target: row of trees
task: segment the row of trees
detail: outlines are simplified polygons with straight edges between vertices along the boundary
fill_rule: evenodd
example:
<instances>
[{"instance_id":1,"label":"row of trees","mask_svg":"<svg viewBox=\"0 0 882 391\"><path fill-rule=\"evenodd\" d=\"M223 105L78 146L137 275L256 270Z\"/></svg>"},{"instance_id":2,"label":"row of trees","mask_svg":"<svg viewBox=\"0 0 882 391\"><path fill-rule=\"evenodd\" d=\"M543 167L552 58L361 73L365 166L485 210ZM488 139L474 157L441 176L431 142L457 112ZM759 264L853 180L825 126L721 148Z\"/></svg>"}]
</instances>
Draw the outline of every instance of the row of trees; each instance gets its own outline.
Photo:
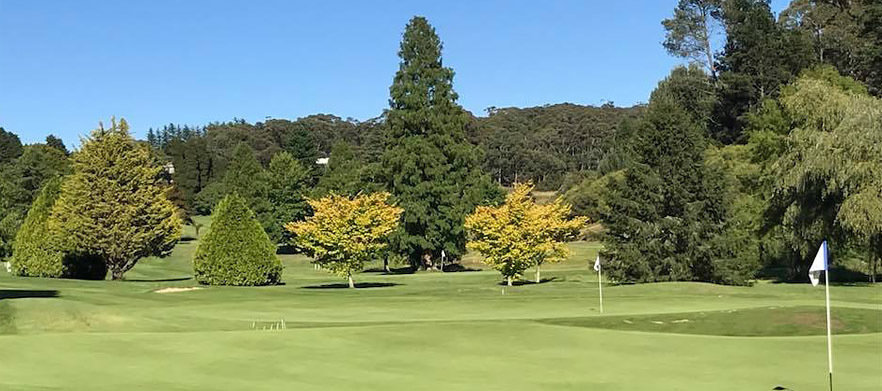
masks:
<instances>
[{"instance_id":1,"label":"row of trees","mask_svg":"<svg viewBox=\"0 0 882 391\"><path fill-rule=\"evenodd\" d=\"M611 277L624 282L695 280L745 285L761 271L784 267L788 278L804 278L809 256L824 238L832 238L837 256L854 255L866 260L868 274L874 279L882 250L877 239L882 218L882 198L878 185L882 156L879 151L880 124L877 80L870 64L879 56L879 25L872 23L882 10L876 2L852 1L844 2L794 1L776 22L766 0L681 0L672 18L662 22L668 33L664 45L672 54L696 60L688 67L677 67L653 92L644 115L618 135L623 142L622 170L600 171L566 193L576 210L598 218L607 230L602 236ZM714 26L721 27L726 44L720 52L712 51Z\"/></svg>"}]
</instances>

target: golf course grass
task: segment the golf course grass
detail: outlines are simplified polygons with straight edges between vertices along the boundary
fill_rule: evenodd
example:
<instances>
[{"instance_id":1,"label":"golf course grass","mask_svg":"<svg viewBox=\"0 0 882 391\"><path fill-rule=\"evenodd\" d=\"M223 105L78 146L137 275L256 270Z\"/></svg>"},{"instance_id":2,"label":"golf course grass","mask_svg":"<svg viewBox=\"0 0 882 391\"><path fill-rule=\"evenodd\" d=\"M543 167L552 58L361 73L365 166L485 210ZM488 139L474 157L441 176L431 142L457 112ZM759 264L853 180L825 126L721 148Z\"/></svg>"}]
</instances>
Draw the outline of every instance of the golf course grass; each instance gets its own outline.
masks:
<instances>
[{"instance_id":1,"label":"golf course grass","mask_svg":"<svg viewBox=\"0 0 882 391\"><path fill-rule=\"evenodd\" d=\"M301 255L282 255L286 268L283 285L266 287L200 287L192 278L190 260L198 240L182 241L170 257L145 259L126 275L127 281L80 281L14 277L0 271L0 390L324 390L341 388L375 390L547 390L770 390L778 386L800 391L827 389L824 289L805 284L758 283L750 288L693 283L674 283L604 286L604 314L599 314L597 277L589 265L599 247L595 243L572 243L573 256L565 263L543 266L543 283L503 287L498 274L489 270L440 273L388 274L373 270L355 276L361 289L350 289L336 276L316 269ZM882 286L831 286L834 332L835 382L838 390L882 390ZM463 262L468 269L483 268L472 253ZM185 235L196 237L189 226Z\"/></svg>"}]
</instances>

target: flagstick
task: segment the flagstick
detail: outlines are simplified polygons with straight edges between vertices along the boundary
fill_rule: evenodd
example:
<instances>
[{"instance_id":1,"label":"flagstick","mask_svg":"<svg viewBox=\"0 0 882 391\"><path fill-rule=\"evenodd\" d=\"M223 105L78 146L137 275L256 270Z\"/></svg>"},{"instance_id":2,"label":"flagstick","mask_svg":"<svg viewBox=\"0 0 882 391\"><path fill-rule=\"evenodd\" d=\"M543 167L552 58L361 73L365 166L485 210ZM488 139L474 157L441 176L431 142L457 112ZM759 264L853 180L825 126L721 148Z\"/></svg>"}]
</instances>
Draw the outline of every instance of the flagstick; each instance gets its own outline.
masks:
<instances>
[{"instance_id":1,"label":"flagstick","mask_svg":"<svg viewBox=\"0 0 882 391\"><path fill-rule=\"evenodd\" d=\"M833 391L833 379L832 381L833 373L832 348L831 329L830 297L829 288L829 274L830 272L829 263L828 261L825 273L826 306L827 328L828 361L829 386L831 391Z\"/></svg>"},{"instance_id":2,"label":"flagstick","mask_svg":"<svg viewBox=\"0 0 882 391\"><path fill-rule=\"evenodd\" d=\"M603 307L602 286L602 277L601 273L602 267L598 269L598 281L599 291L600 309L600 313L603 313Z\"/></svg>"}]
</instances>

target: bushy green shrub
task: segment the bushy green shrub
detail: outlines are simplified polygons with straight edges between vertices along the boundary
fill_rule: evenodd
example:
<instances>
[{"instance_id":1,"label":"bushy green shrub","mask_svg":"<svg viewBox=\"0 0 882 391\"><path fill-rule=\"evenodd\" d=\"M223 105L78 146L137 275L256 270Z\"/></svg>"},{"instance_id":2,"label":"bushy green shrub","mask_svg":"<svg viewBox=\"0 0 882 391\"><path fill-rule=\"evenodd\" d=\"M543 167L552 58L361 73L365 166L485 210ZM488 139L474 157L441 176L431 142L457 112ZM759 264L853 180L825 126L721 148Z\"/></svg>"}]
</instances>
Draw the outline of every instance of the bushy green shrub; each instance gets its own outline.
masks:
<instances>
[{"instance_id":1,"label":"bushy green shrub","mask_svg":"<svg viewBox=\"0 0 882 391\"><path fill-rule=\"evenodd\" d=\"M56 178L48 181L43 187L39 195L34 201L25 219L16 236L13 249L13 255L10 260L13 273L20 276L43 277L61 277L64 273L64 252L59 249L52 239L47 222L51 213L52 207L60 192L61 178Z\"/></svg>"},{"instance_id":2,"label":"bushy green shrub","mask_svg":"<svg viewBox=\"0 0 882 391\"><path fill-rule=\"evenodd\" d=\"M215 208L212 217L211 229L203 238L196 251L193 262L196 279L201 283L212 285L266 285L279 283L283 266L276 256L276 248L242 197L232 194L224 198Z\"/></svg>"}]
</instances>

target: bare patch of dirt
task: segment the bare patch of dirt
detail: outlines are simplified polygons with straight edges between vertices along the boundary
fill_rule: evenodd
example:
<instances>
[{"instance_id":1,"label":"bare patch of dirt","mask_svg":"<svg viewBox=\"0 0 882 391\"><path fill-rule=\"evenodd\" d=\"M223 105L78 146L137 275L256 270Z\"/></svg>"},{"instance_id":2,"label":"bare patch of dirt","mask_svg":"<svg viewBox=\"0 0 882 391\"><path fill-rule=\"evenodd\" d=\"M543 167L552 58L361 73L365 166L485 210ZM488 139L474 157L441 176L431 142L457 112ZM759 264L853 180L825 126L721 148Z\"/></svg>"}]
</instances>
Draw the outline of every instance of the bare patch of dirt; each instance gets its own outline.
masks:
<instances>
[{"instance_id":1,"label":"bare patch of dirt","mask_svg":"<svg viewBox=\"0 0 882 391\"><path fill-rule=\"evenodd\" d=\"M162 293L160 294L169 293L174 293L190 291L205 289L201 287L167 287L169 288L164 288L153 291L156 293Z\"/></svg>"}]
</instances>

